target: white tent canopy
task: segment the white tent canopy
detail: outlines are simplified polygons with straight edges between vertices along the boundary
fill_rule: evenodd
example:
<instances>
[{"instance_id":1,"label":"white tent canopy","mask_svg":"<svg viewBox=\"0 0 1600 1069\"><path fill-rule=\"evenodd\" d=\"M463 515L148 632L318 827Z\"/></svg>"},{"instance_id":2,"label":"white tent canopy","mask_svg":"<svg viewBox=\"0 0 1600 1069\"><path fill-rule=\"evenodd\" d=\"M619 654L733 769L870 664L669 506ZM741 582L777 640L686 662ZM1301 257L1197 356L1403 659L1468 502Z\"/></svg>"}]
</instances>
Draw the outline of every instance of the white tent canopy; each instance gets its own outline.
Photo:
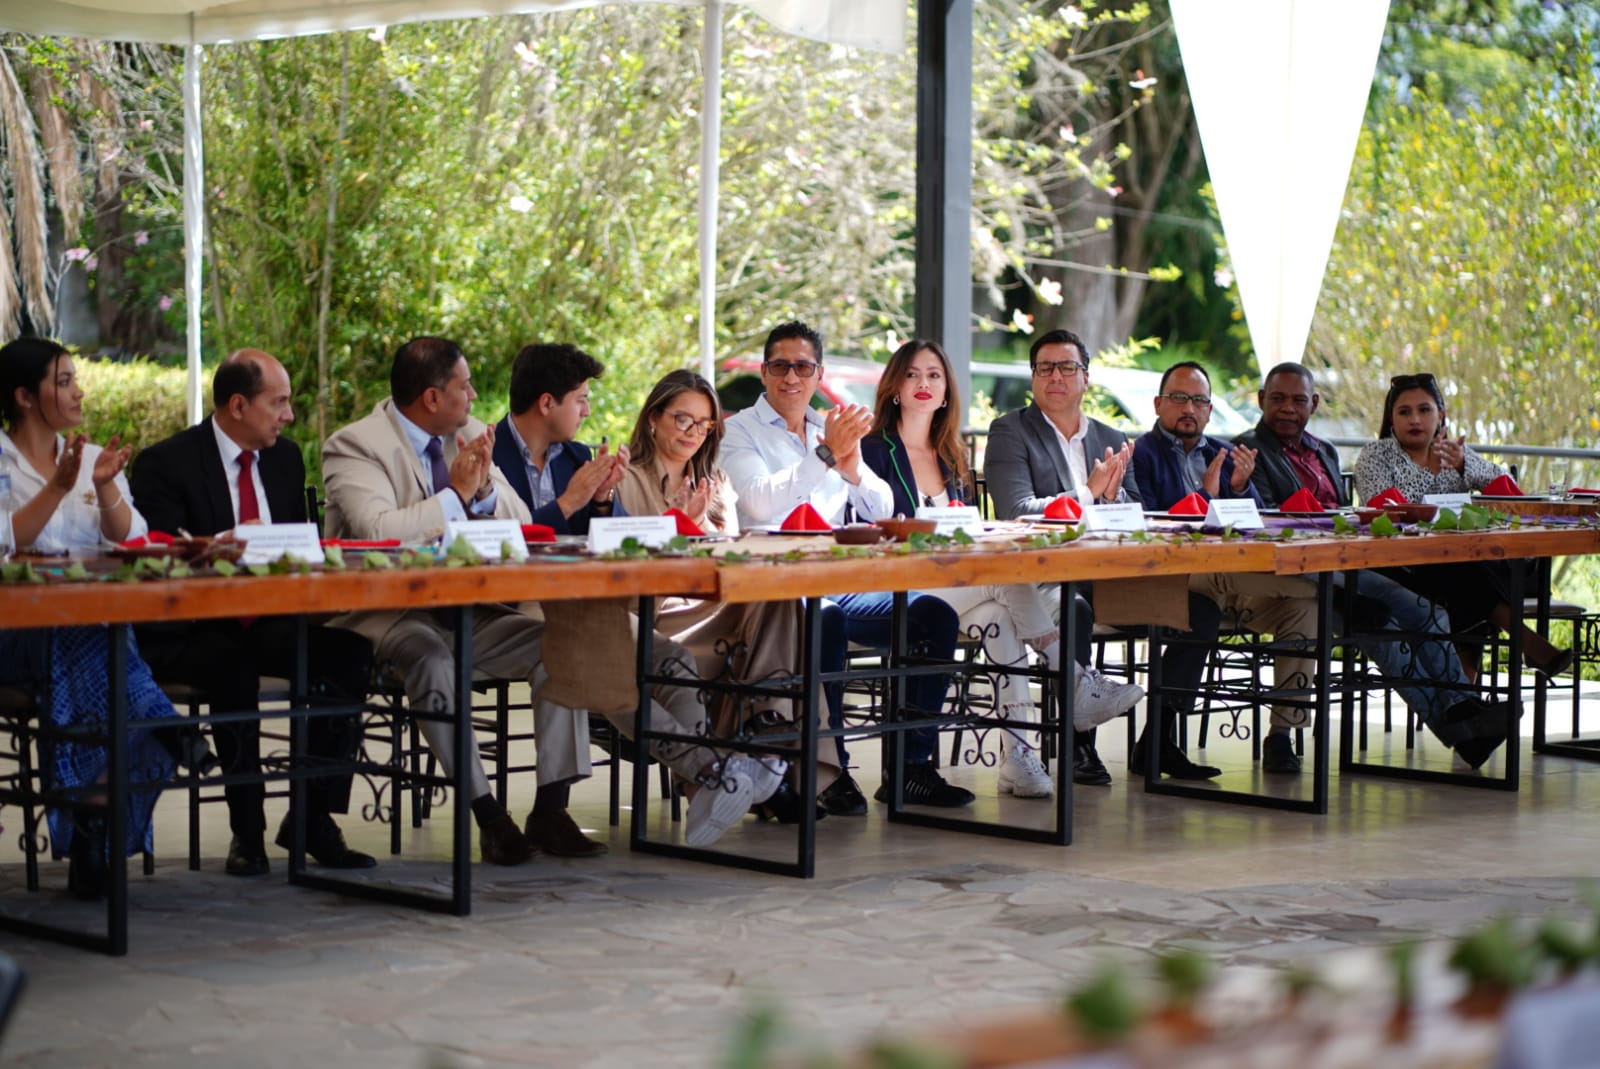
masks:
<instances>
[{"instance_id":1,"label":"white tent canopy","mask_svg":"<svg viewBox=\"0 0 1600 1069\"><path fill-rule=\"evenodd\" d=\"M0 28L28 33L183 44L210 44L313 34L431 20L551 12L598 5L602 0L236 0L230 3L208 3L201 0L25 0L0 15ZM740 0L744 5L787 33L849 46L896 52L903 49L907 12L901 0ZM608 0L620 3L665 2L661 0Z\"/></svg>"}]
</instances>

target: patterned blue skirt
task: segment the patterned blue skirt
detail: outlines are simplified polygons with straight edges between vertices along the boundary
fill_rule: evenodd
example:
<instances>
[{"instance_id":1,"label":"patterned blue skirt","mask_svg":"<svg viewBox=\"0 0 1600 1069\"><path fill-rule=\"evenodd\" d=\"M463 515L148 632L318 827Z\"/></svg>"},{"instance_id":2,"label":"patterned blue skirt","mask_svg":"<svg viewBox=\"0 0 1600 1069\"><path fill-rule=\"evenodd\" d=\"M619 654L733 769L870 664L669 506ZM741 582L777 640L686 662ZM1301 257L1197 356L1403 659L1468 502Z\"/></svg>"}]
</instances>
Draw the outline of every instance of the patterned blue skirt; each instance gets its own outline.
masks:
<instances>
[{"instance_id":1,"label":"patterned blue skirt","mask_svg":"<svg viewBox=\"0 0 1600 1069\"><path fill-rule=\"evenodd\" d=\"M32 686L46 682L50 722L56 727L105 730L109 700L108 627L81 626L39 630L0 631L0 682ZM131 630L127 639L127 705L130 724L128 758L130 787L170 779L176 763L149 731L134 727L137 721L175 716L175 711L139 654ZM106 773L110 756L104 746L57 738L43 743L42 769L50 789L88 788ZM129 790L126 854L134 854L151 846L151 815L159 794L154 788ZM48 811L52 852L57 859L66 855L73 835L70 811L53 809Z\"/></svg>"}]
</instances>

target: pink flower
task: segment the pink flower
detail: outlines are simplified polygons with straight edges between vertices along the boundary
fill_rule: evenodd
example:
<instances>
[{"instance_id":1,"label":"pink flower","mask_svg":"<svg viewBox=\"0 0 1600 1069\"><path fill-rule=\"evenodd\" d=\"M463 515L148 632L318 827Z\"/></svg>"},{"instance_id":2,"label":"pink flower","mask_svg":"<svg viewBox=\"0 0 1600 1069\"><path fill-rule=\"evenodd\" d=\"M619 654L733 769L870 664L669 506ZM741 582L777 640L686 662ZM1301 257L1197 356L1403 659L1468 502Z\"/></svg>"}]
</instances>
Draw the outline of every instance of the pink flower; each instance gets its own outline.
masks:
<instances>
[{"instance_id":1,"label":"pink flower","mask_svg":"<svg viewBox=\"0 0 1600 1069\"><path fill-rule=\"evenodd\" d=\"M1113 186L1108 189L1108 193L1110 197L1115 198L1119 196L1123 192L1123 188L1120 186Z\"/></svg>"},{"instance_id":2,"label":"pink flower","mask_svg":"<svg viewBox=\"0 0 1600 1069\"><path fill-rule=\"evenodd\" d=\"M90 251L84 247L77 247L66 250L63 255L65 260L69 262L80 262L86 260L90 255Z\"/></svg>"},{"instance_id":3,"label":"pink flower","mask_svg":"<svg viewBox=\"0 0 1600 1069\"><path fill-rule=\"evenodd\" d=\"M87 271L93 271L97 268L98 262L97 257L92 255L84 260L84 266Z\"/></svg>"},{"instance_id":4,"label":"pink flower","mask_svg":"<svg viewBox=\"0 0 1600 1069\"><path fill-rule=\"evenodd\" d=\"M133 238L135 246L143 246L149 243L149 235L147 231L140 230L136 232Z\"/></svg>"},{"instance_id":5,"label":"pink flower","mask_svg":"<svg viewBox=\"0 0 1600 1069\"><path fill-rule=\"evenodd\" d=\"M158 307L160 311L164 312L168 311L172 308L174 303L172 297L163 295L158 301Z\"/></svg>"}]
</instances>

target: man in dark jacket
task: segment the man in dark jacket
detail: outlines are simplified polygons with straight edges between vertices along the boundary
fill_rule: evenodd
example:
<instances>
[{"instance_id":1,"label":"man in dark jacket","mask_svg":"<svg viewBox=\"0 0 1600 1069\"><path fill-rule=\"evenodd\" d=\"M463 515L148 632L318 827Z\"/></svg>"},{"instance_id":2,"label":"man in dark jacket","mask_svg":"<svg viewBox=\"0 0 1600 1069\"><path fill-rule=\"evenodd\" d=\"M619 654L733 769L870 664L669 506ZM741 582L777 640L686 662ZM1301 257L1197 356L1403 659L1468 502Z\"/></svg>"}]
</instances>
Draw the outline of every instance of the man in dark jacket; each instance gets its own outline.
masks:
<instances>
[{"instance_id":1,"label":"man in dark jacket","mask_svg":"<svg viewBox=\"0 0 1600 1069\"><path fill-rule=\"evenodd\" d=\"M129 479L135 502L153 530L209 537L246 523L306 523L305 469L299 447L280 432L292 419L290 378L279 361L258 349L235 352L214 373L213 414L206 420L140 452ZM290 676L295 652L293 620L284 617L138 626L139 646L158 680L199 685L214 710L231 712L258 709L261 674ZM371 645L361 634L313 625L307 644L309 676L314 694L342 702L362 699L371 669ZM347 810L352 776L347 773L307 781L307 851L324 866L362 869L376 864L370 855L348 848L330 813ZM224 787L233 836L224 868L229 875L254 876L270 871L264 844L264 784L238 783ZM260 770L259 723L249 720L213 728L224 774L253 773ZM308 748L314 757L344 761L354 753L360 729L355 717L311 717ZM287 845L287 816L276 837L279 846Z\"/></svg>"},{"instance_id":2,"label":"man in dark jacket","mask_svg":"<svg viewBox=\"0 0 1600 1069\"><path fill-rule=\"evenodd\" d=\"M1277 507L1301 488L1309 490L1324 508L1340 508L1350 503L1335 448L1305 431L1310 418L1317 412L1320 402L1312 372L1299 363L1285 362L1270 369L1257 396L1263 415L1255 428L1235 438L1235 444L1254 450L1258 456L1251 480L1267 507Z\"/></svg>"}]
</instances>

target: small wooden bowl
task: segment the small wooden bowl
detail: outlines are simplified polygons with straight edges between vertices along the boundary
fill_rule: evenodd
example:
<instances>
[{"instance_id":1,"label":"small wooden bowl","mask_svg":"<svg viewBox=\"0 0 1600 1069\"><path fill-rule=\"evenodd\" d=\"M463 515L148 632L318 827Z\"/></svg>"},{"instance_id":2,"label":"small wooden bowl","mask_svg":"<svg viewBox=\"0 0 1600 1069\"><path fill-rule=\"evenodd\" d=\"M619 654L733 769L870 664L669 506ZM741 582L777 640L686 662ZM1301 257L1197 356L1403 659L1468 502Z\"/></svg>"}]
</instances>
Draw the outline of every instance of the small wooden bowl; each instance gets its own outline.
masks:
<instances>
[{"instance_id":1,"label":"small wooden bowl","mask_svg":"<svg viewBox=\"0 0 1600 1069\"><path fill-rule=\"evenodd\" d=\"M1437 516L1438 506L1433 504L1417 503L1406 503L1384 506L1383 512L1393 521L1414 523L1433 520Z\"/></svg>"},{"instance_id":2,"label":"small wooden bowl","mask_svg":"<svg viewBox=\"0 0 1600 1069\"><path fill-rule=\"evenodd\" d=\"M883 530L888 538L897 542L906 542L913 533L932 534L937 530L937 522L932 520L897 518L877 521L876 526Z\"/></svg>"},{"instance_id":3,"label":"small wooden bowl","mask_svg":"<svg viewBox=\"0 0 1600 1069\"><path fill-rule=\"evenodd\" d=\"M844 545L869 545L878 543L886 537L886 533L882 528L869 524L854 524L834 529L833 536L836 543Z\"/></svg>"},{"instance_id":4,"label":"small wooden bowl","mask_svg":"<svg viewBox=\"0 0 1600 1069\"><path fill-rule=\"evenodd\" d=\"M1354 509L1354 515L1359 523L1365 524L1369 524L1379 516L1383 514L1383 509L1379 507L1363 507Z\"/></svg>"}]
</instances>

